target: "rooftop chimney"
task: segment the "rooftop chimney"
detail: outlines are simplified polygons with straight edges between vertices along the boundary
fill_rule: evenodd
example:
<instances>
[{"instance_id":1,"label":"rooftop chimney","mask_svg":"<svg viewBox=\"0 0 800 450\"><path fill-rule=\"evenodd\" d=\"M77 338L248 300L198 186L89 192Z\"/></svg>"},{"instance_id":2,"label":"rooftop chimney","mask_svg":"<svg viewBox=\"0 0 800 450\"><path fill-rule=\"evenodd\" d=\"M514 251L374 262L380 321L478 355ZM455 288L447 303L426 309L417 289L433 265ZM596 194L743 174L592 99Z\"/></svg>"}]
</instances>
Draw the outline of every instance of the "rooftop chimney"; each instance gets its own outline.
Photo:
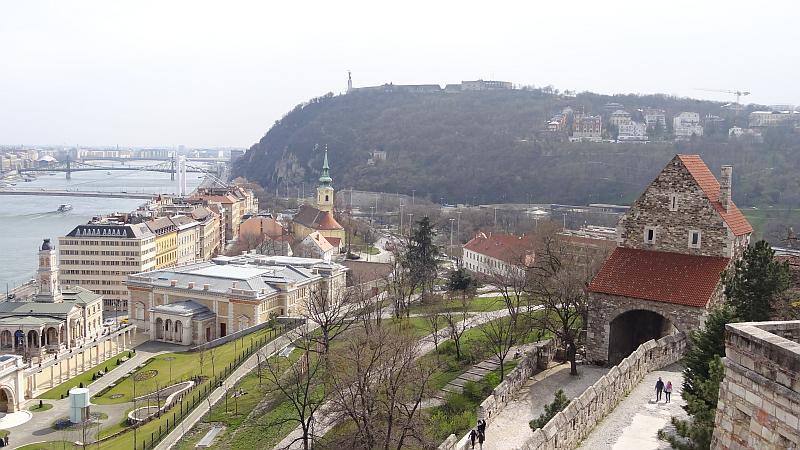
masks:
<instances>
[{"instance_id":1,"label":"rooftop chimney","mask_svg":"<svg viewBox=\"0 0 800 450\"><path fill-rule=\"evenodd\" d=\"M730 207L731 202L732 182L732 166L728 165L721 166L720 189L720 203L727 213Z\"/></svg>"},{"instance_id":2,"label":"rooftop chimney","mask_svg":"<svg viewBox=\"0 0 800 450\"><path fill-rule=\"evenodd\" d=\"M171 280L170 279L170 284L173 288L174 287L177 285L177 280L173 280L175 279Z\"/></svg>"},{"instance_id":3,"label":"rooftop chimney","mask_svg":"<svg viewBox=\"0 0 800 450\"><path fill-rule=\"evenodd\" d=\"M195 283L193 281L189 281L191 282L188 282L188 289L194 289L194 287Z\"/></svg>"},{"instance_id":4,"label":"rooftop chimney","mask_svg":"<svg viewBox=\"0 0 800 450\"><path fill-rule=\"evenodd\" d=\"M203 285L203 290L204 290L208 291L210 288L210 284L207 284L207 283Z\"/></svg>"}]
</instances>

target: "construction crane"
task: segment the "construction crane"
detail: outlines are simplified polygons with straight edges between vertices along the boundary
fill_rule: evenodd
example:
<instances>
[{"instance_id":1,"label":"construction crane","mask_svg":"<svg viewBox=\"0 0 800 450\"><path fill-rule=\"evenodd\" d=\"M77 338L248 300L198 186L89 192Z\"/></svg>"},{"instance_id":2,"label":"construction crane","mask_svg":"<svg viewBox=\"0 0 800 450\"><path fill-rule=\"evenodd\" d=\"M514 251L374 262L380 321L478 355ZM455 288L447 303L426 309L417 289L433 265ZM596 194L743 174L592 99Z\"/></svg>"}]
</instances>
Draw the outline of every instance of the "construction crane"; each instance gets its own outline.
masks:
<instances>
[{"instance_id":1,"label":"construction crane","mask_svg":"<svg viewBox=\"0 0 800 450\"><path fill-rule=\"evenodd\" d=\"M697 90L711 92L716 92L723 93L732 94L736 96L736 102L732 105L740 105L740 98L744 96L750 95L749 91L730 90L710 89L695 89ZM728 106L730 105L725 105Z\"/></svg>"}]
</instances>

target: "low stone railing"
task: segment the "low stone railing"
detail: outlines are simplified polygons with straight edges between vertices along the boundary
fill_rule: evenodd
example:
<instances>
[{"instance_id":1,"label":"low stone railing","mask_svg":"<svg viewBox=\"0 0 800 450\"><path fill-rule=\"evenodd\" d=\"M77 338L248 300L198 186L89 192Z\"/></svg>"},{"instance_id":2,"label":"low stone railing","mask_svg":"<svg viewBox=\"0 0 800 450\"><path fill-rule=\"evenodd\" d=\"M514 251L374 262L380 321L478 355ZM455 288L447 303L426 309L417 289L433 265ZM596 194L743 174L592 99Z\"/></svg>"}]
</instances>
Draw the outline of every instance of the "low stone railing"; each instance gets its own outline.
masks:
<instances>
[{"instance_id":1,"label":"low stone railing","mask_svg":"<svg viewBox=\"0 0 800 450\"><path fill-rule=\"evenodd\" d=\"M523 386L531 376L547 368L555 354L556 343L552 338L537 344L525 354L513 370L507 374L503 382L494 389L492 394L479 405L478 418L483 418L489 425L499 411L503 409L514 396ZM442 450L465 450L470 449L468 435L463 436L460 440L452 433L437 449Z\"/></svg>"},{"instance_id":2,"label":"low stone railing","mask_svg":"<svg viewBox=\"0 0 800 450\"><path fill-rule=\"evenodd\" d=\"M642 344L632 353L571 402L565 409L554 416L543 428L535 430L526 443L516 450L540 450L560 448L571 449L576 447L592 430L647 374L680 360L688 342L684 334L678 333L655 340L651 340Z\"/></svg>"}]
</instances>

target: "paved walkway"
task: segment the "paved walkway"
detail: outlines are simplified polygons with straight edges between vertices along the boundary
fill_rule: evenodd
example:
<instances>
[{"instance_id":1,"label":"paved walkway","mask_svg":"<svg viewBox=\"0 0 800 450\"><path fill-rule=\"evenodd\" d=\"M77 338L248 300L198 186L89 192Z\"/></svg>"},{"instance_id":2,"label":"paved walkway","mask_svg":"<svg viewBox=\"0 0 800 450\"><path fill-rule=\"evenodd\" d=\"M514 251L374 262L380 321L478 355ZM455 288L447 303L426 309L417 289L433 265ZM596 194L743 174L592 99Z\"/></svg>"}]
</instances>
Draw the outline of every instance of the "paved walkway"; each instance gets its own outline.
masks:
<instances>
[{"instance_id":1,"label":"paved walkway","mask_svg":"<svg viewBox=\"0 0 800 450\"><path fill-rule=\"evenodd\" d=\"M53 404L53 408L44 412L34 413L30 421L13 427L1 427L11 432L10 440L15 446L44 441L61 440L64 436L63 431L57 431L51 426L54 421L69 415L69 398L59 400L41 399L46 403ZM149 341L137 347L135 355L129 360L112 370L105 376L88 385L91 393L95 394L137 367L148 359L165 352L186 350L185 346ZM131 406L127 403L108 405L92 405L92 411L106 413L110 417L103 422L101 429L115 424L120 421L125 411ZM32 399L27 405L33 405L38 403L38 399ZM116 360L116 356L108 360Z\"/></svg>"},{"instance_id":2,"label":"paved walkway","mask_svg":"<svg viewBox=\"0 0 800 450\"><path fill-rule=\"evenodd\" d=\"M682 375L682 367L674 364L661 370L650 373L632 391L592 432L578 448L596 450L610 449L615 450L666 450L671 448L668 443L657 438L657 431L665 427L671 427L671 417L686 418L686 414L682 407L685 403L681 397ZM662 402L655 403L655 383L659 376L665 381L671 380L673 384L672 402L667 404L662 396Z\"/></svg>"},{"instance_id":3,"label":"paved walkway","mask_svg":"<svg viewBox=\"0 0 800 450\"><path fill-rule=\"evenodd\" d=\"M497 356L493 356L474 365L443 387L434 397L444 401L447 394L452 392L459 393L463 393L463 386L468 382L477 382L483 379L489 373L500 368L499 359ZM534 343L526 344L512 347L504 359L507 362L513 360L515 353L518 352L524 354L537 345Z\"/></svg>"},{"instance_id":4,"label":"paved walkway","mask_svg":"<svg viewBox=\"0 0 800 450\"><path fill-rule=\"evenodd\" d=\"M533 433L529 426L529 422L544 412L544 406L552 402L554 394L558 389L563 389L567 397L571 399L580 395L608 371L607 368L588 365L578 367L579 374L575 376L569 375L570 367L568 363L552 367L530 378L515 397L488 425L486 431L486 441L484 445L484 450L503 450L516 448L522 446Z\"/></svg>"}]
</instances>

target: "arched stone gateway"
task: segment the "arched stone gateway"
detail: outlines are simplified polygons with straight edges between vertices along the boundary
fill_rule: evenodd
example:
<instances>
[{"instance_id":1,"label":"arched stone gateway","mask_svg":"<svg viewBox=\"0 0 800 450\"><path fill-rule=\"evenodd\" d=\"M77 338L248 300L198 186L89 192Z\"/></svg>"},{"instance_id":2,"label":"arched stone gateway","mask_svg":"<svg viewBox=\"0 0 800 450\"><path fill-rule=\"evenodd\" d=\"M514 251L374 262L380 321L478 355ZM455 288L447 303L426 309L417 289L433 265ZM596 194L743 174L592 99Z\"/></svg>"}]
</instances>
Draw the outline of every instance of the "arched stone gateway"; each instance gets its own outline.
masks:
<instances>
[{"instance_id":1,"label":"arched stone gateway","mask_svg":"<svg viewBox=\"0 0 800 450\"><path fill-rule=\"evenodd\" d=\"M8 388L3 385L0 389L0 412L5 413L11 413L16 411L13 392Z\"/></svg>"},{"instance_id":2,"label":"arched stone gateway","mask_svg":"<svg viewBox=\"0 0 800 450\"><path fill-rule=\"evenodd\" d=\"M638 348L643 343L653 339L658 339L672 333L676 329L667 318L656 312L640 309L623 312L610 322L608 354L608 364L616 365Z\"/></svg>"}]
</instances>

